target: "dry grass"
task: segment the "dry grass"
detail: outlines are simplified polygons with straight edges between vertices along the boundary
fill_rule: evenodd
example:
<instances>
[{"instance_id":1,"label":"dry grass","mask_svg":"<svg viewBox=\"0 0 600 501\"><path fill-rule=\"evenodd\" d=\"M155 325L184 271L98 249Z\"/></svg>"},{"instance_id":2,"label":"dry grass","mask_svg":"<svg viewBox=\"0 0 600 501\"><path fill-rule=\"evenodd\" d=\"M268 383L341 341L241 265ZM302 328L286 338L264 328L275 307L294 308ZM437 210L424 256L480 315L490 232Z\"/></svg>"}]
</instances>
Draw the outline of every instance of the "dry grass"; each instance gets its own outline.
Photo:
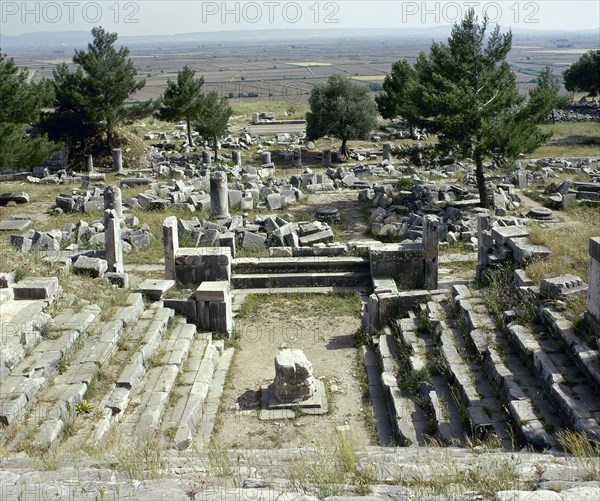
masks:
<instances>
[{"instance_id":1,"label":"dry grass","mask_svg":"<svg viewBox=\"0 0 600 501\"><path fill-rule=\"evenodd\" d=\"M532 225L530 231L530 238L534 244L547 245L553 253L547 258L530 264L527 269L529 276L538 284L542 278L553 277L569 273L577 275L587 282L589 271L589 264L588 243L590 237L600 236L600 221L597 208L585 207L581 206L570 210L566 214L575 222L567 226L551 226L540 224Z\"/></svg>"},{"instance_id":2,"label":"dry grass","mask_svg":"<svg viewBox=\"0 0 600 501\"><path fill-rule=\"evenodd\" d=\"M561 448L573 455L576 465L580 468L588 470L588 476L585 480L592 481L600 481L600 444L589 441L586 436L576 432L568 431L558 433L558 443Z\"/></svg>"},{"instance_id":3,"label":"dry grass","mask_svg":"<svg viewBox=\"0 0 600 501\"><path fill-rule=\"evenodd\" d=\"M230 104L233 110L233 116L246 115L250 116L254 113L271 112L276 114L276 119L304 119L306 113L309 109L306 104L286 101L259 101L255 102L234 102ZM283 113L288 113L288 116L283 116Z\"/></svg>"},{"instance_id":4,"label":"dry grass","mask_svg":"<svg viewBox=\"0 0 600 501\"><path fill-rule=\"evenodd\" d=\"M552 138L549 143L538 148L530 154L526 155L529 158L540 158L552 156L573 157L597 157L600 146L600 125L596 122L563 122L565 123L545 124L540 127L546 132L552 131Z\"/></svg>"},{"instance_id":5,"label":"dry grass","mask_svg":"<svg viewBox=\"0 0 600 501\"><path fill-rule=\"evenodd\" d=\"M359 294L355 292L341 292L339 293L318 294L308 293L264 294L251 294L246 299L238 313L237 318L254 318L263 313L278 313L295 316L305 315L309 311L311 316L335 317L346 316L359 316L361 307Z\"/></svg>"}]
</instances>

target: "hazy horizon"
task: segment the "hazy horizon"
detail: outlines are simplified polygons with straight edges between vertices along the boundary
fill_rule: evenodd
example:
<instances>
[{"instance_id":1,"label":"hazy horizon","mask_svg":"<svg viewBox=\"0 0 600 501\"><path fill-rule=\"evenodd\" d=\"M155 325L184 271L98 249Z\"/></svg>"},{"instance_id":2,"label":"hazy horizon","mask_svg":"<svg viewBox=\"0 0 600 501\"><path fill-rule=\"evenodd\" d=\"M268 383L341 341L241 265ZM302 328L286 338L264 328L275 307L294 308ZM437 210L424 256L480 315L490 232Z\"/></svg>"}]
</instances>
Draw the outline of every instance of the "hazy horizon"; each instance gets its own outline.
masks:
<instances>
[{"instance_id":1,"label":"hazy horizon","mask_svg":"<svg viewBox=\"0 0 600 501\"><path fill-rule=\"evenodd\" d=\"M1 5L0 36L15 36L39 32L90 31L92 27L100 25L110 31L116 31L121 37L136 36L161 36L240 31L330 29L357 30L448 27L461 18L469 7L473 6L480 19L487 13L491 24L499 24L503 29L572 31L597 29L600 37L600 3L595 0L581 0L569 2L554 0L526 1L436 1L362 0L296 0L292 1L270 0L217 1L175 0L168 2L151 0L69 1L14 1L2 0Z\"/></svg>"}]
</instances>

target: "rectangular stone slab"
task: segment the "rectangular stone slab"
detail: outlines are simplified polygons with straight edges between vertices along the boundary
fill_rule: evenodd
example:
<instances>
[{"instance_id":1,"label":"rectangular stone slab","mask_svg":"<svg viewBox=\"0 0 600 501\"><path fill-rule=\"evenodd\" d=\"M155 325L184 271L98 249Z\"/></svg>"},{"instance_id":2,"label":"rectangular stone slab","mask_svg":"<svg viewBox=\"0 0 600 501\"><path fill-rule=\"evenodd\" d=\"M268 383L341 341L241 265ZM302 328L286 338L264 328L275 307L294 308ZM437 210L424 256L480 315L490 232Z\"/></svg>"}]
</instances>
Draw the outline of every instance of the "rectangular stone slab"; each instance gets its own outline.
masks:
<instances>
[{"instance_id":1,"label":"rectangular stone slab","mask_svg":"<svg viewBox=\"0 0 600 501\"><path fill-rule=\"evenodd\" d=\"M31 225L32 221L29 219L22 220L12 220L0 221L0 231L22 231Z\"/></svg>"},{"instance_id":2,"label":"rectangular stone slab","mask_svg":"<svg viewBox=\"0 0 600 501\"><path fill-rule=\"evenodd\" d=\"M203 281L196 290L196 301L226 301L230 296L230 285L228 281Z\"/></svg>"},{"instance_id":3,"label":"rectangular stone slab","mask_svg":"<svg viewBox=\"0 0 600 501\"><path fill-rule=\"evenodd\" d=\"M163 280L147 279L142 282L138 287L138 291L148 298L152 300L160 300L175 284L175 280Z\"/></svg>"},{"instance_id":4,"label":"rectangular stone slab","mask_svg":"<svg viewBox=\"0 0 600 501\"><path fill-rule=\"evenodd\" d=\"M59 288L59 283L57 277L29 277L31 278L26 278L13 286L15 300L38 299L47 299L53 297Z\"/></svg>"}]
</instances>

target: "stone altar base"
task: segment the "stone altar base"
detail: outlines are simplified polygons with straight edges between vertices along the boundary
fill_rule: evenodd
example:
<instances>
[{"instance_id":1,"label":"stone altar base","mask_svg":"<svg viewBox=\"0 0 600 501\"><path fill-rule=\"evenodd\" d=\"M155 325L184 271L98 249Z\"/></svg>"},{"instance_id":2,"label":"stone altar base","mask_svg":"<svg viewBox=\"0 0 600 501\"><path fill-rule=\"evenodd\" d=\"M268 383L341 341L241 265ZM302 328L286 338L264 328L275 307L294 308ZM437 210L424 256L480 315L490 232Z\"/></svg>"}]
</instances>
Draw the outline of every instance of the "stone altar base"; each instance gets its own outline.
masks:
<instances>
[{"instance_id":1,"label":"stone altar base","mask_svg":"<svg viewBox=\"0 0 600 501\"><path fill-rule=\"evenodd\" d=\"M328 406L324 383L318 379L314 379L315 391L311 397L303 401L297 402L281 403L276 399L274 389L274 383L261 387L261 410L258 417L261 420L291 419L297 417L298 409L302 414L311 415L322 415L328 413Z\"/></svg>"}]
</instances>

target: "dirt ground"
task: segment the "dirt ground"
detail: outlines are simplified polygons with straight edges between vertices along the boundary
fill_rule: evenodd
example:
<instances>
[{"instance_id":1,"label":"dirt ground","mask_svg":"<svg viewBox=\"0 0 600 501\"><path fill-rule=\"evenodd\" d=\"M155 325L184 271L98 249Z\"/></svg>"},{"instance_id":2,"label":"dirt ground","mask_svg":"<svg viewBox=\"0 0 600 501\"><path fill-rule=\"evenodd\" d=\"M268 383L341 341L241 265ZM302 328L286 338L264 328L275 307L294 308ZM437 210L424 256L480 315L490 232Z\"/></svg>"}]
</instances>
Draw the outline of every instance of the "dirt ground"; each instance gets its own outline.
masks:
<instances>
[{"instance_id":1,"label":"dirt ground","mask_svg":"<svg viewBox=\"0 0 600 501\"><path fill-rule=\"evenodd\" d=\"M357 350L354 346L353 335L359 327L360 319L353 317L312 317L308 311L305 318L292 318L288 315L276 312L262 318L242 319L236 320L236 328L240 333L241 339L232 368L229 382L225 389L222 404L223 411L221 424L213 437L219 445L228 448L269 448L329 445L336 441L336 426L349 425L356 446L365 446L372 443L365 426L356 361ZM302 416L291 419L260 421L258 415L260 406L257 392L261 386L270 385L275 375L274 360L279 348L301 348L313 366L313 375L324 382L328 390L329 413L321 416Z\"/></svg>"}]
</instances>

